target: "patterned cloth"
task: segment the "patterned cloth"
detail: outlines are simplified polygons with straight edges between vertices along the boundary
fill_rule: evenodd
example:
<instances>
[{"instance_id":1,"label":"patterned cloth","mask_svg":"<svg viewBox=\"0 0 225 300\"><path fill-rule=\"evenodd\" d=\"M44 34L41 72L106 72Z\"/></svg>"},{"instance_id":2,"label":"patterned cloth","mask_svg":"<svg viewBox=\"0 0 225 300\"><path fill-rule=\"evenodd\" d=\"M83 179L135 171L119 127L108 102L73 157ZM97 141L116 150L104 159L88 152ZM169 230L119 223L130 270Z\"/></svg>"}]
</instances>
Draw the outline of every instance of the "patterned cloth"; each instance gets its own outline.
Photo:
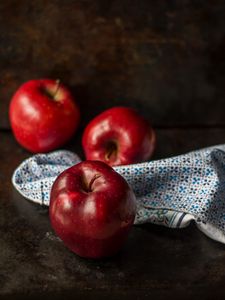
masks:
<instances>
[{"instance_id":1,"label":"patterned cloth","mask_svg":"<svg viewBox=\"0 0 225 300\"><path fill-rule=\"evenodd\" d=\"M220 145L188 153L187 154L165 159L137 164L125 166L114 167L114 169L124 177L133 189L136 196L137 206L137 211L135 223L138 224L149 222L175 228L179 228L186 227L193 219L196 223L197 227L212 239L225 243L225 145ZM56 178L61 172L75 164L80 162L80 158L75 154L69 151L57 151L47 154L37 154L26 160L16 169L13 175L12 180L14 187L27 199L43 205L49 205L49 198L51 186Z\"/></svg>"}]
</instances>

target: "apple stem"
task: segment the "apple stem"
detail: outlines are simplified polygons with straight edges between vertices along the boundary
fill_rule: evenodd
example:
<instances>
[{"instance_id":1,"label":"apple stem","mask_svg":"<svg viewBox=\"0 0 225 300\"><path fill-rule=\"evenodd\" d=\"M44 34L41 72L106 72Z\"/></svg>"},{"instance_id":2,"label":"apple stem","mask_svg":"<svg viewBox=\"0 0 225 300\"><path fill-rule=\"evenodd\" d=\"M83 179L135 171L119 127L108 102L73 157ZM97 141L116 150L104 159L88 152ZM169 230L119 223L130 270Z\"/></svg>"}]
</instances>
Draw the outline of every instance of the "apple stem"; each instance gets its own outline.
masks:
<instances>
[{"instance_id":1,"label":"apple stem","mask_svg":"<svg viewBox=\"0 0 225 300\"><path fill-rule=\"evenodd\" d=\"M109 160L111 156L115 151L114 149L110 149L107 153L106 155L106 159Z\"/></svg>"},{"instance_id":2,"label":"apple stem","mask_svg":"<svg viewBox=\"0 0 225 300\"><path fill-rule=\"evenodd\" d=\"M55 98L58 92L60 85L61 82L60 79L57 79L56 82L56 89L54 93L53 94L53 98Z\"/></svg>"},{"instance_id":3,"label":"apple stem","mask_svg":"<svg viewBox=\"0 0 225 300\"><path fill-rule=\"evenodd\" d=\"M106 154L105 156L106 160L110 160L110 158L114 153L116 156L117 151L117 147L116 143L112 141L113 142L111 142L107 145Z\"/></svg>"},{"instance_id":4,"label":"apple stem","mask_svg":"<svg viewBox=\"0 0 225 300\"><path fill-rule=\"evenodd\" d=\"M96 174L92 179L89 184L88 189L89 192L93 191L92 190L92 186L94 182L97 178L101 177L101 175L100 174Z\"/></svg>"}]
</instances>

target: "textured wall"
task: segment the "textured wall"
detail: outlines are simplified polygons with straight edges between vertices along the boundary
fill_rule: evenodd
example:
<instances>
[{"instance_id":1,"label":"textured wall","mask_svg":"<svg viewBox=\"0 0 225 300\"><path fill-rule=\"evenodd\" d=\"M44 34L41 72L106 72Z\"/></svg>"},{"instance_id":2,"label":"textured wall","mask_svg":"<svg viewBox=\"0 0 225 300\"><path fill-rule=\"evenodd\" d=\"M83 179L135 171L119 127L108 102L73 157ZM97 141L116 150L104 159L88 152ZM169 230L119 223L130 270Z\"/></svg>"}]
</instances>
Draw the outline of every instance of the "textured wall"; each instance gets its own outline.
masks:
<instances>
[{"instance_id":1,"label":"textured wall","mask_svg":"<svg viewBox=\"0 0 225 300\"><path fill-rule=\"evenodd\" d=\"M48 77L59 78L73 89L83 113L83 124L96 113L110 106L120 104L130 105L137 108L151 120L155 126L181 126L209 124L207 125L225 125L224 83L225 77L225 2L221 0L208 1L174 0L169 1L165 0L153 1L148 0L78 1L63 0L59 1L40 0L26 1L1 0L0 8L0 127L9 128L7 117L8 103L13 93L21 83L32 78Z\"/></svg>"}]
</instances>

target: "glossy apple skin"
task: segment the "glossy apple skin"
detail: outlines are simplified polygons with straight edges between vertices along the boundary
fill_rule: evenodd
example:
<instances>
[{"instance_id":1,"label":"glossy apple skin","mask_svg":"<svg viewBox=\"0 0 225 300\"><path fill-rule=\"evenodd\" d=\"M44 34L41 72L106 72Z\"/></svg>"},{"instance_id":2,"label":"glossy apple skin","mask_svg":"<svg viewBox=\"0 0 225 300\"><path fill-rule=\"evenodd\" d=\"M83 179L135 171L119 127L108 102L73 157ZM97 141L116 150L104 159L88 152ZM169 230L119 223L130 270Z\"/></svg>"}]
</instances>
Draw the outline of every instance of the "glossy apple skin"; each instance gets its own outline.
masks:
<instances>
[{"instance_id":1,"label":"glossy apple skin","mask_svg":"<svg viewBox=\"0 0 225 300\"><path fill-rule=\"evenodd\" d=\"M86 158L89 160L100 160L112 166L131 164L148 160L151 156L155 147L155 134L149 123L140 116L137 112L130 108L124 107L114 107L103 112L93 119L86 127L82 139L82 143Z\"/></svg>"},{"instance_id":2,"label":"glossy apple skin","mask_svg":"<svg viewBox=\"0 0 225 300\"><path fill-rule=\"evenodd\" d=\"M134 221L135 215L135 197L133 192L124 178L109 166L102 162L98 161L84 161L66 170L58 176L52 187L50 198L50 209L49 211L51 224L56 233L62 240L67 247L81 257L92 258L99 258L111 256L118 252L122 246Z\"/></svg>"},{"instance_id":3,"label":"glossy apple skin","mask_svg":"<svg viewBox=\"0 0 225 300\"><path fill-rule=\"evenodd\" d=\"M25 83L16 91L10 103L9 114L10 123L15 137L18 143L28 150L35 153L40 152L48 152L57 148L69 140L76 130L78 126L80 118L80 112L69 90L61 83L55 80L47 79L40 79L38 80L32 80Z\"/></svg>"}]
</instances>

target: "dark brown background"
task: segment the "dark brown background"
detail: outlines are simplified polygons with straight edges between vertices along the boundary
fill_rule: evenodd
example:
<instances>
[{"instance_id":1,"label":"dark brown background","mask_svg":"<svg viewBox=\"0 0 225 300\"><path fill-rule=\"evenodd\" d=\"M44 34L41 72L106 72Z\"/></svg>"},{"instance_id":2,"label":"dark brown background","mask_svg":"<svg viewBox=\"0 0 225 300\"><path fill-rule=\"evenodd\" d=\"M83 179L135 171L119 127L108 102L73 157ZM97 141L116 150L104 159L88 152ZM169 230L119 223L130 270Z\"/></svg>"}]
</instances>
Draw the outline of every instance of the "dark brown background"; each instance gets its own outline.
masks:
<instances>
[{"instance_id":1,"label":"dark brown background","mask_svg":"<svg viewBox=\"0 0 225 300\"><path fill-rule=\"evenodd\" d=\"M8 298L38 299L39 294L52 299L64 298L109 299L121 298L128 299L143 299L171 297L175 299L218 299L224 297L225 267L225 247L207 238L193 226L183 230L174 230L152 225L137 226L133 228L127 244L119 255L109 260L97 261L82 260L70 252L55 238L49 223L47 210L25 200L13 189L10 179L13 171L18 164L31 155L16 143L11 133L7 114L10 98L21 83L30 79L44 77L59 78L72 89L82 111L82 123L78 132L66 147L77 152L82 156L80 140L84 126L89 119L106 108L120 104L132 106L153 123L156 130L157 138L157 149L153 158L170 156L201 147L225 142L225 0L205 1L175 0L143 0L49 1L1 0L0 5L0 299Z\"/></svg>"},{"instance_id":2,"label":"dark brown background","mask_svg":"<svg viewBox=\"0 0 225 300\"><path fill-rule=\"evenodd\" d=\"M224 53L225 49L225 4L224 0L204 1L176 0L178 1L120 0L108 1L104 0L92 1L48 1L2 0L0 4L0 61L1 83L0 90L1 104L0 127L8 128L7 113L8 104L12 95L21 83L32 78L49 77L58 78L72 87L82 109L84 120L107 107L118 104L123 104L135 106L157 126L202 125L225 125L224 99L225 65Z\"/></svg>"}]
</instances>

